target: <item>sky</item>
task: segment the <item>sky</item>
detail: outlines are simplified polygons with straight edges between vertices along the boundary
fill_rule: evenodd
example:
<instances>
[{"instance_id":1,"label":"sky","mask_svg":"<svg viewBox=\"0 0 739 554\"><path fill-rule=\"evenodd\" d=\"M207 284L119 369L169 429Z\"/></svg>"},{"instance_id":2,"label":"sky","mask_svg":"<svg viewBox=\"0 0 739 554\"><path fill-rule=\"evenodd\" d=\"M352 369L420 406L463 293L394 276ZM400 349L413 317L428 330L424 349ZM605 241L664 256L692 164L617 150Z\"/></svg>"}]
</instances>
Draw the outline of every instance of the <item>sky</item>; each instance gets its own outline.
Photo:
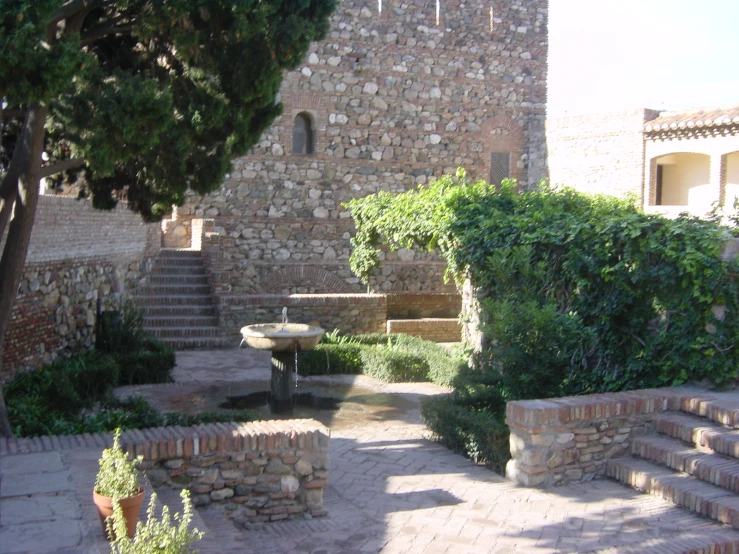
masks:
<instances>
[{"instance_id":1,"label":"sky","mask_svg":"<svg viewBox=\"0 0 739 554\"><path fill-rule=\"evenodd\" d=\"M549 0L549 60L547 117L556 117L614 111L633 108L680 109L695 107L719 107L739 103L739 0Z\"/></svg>"}]
</instances>

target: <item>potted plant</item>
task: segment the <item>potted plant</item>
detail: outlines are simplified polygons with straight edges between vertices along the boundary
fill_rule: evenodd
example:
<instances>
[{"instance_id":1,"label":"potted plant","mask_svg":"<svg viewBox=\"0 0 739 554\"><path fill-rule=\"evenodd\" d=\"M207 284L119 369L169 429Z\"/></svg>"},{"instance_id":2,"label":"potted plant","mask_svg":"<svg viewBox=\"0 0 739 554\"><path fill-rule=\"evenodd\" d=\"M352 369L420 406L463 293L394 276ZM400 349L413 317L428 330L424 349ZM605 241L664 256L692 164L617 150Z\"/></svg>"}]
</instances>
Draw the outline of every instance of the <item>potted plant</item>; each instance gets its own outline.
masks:
<instances>
[{"instance_id":1,"label":"potted plant","mask_svg":"<svg viewBox=\"0 0 739 554\"><path fill-rule=\"evenodd\" d=\"M99 468L93 492L94 501L98 509L102 527L106 538L110 539L106 519L114 514L114 504L119 504L125 518L128 538L134 536L140 508L144 498L144 491L139 482L139 476L138 465L143 458L130 459L120 446L120 428L115 431L113 444L111 448L104 449L99 462Z\"/></svg>"}]
</instances>

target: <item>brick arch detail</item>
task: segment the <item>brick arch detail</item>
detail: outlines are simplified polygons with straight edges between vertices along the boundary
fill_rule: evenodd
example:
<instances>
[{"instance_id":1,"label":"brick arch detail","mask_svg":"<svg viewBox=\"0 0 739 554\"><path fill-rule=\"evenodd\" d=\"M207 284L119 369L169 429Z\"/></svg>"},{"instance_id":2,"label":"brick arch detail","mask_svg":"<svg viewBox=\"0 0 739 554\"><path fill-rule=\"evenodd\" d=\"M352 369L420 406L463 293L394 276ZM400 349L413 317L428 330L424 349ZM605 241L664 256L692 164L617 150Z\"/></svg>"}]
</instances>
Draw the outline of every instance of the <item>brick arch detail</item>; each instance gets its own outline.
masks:
<instances>
[{"instance_id":1,"label":"brick arch detail","mask_svg":"<svg viewBox=\"0 0 739 554\"><path fill-rule=\"evenodd\" d=\"M484 163L485 167L485 177L486 181L490 172L490 152L511 152L511 177L518 180L520 184L524 178L524 170L518 167L518 163L525 150L526 141L523 129L514 119L508 116L497 115L486 119L481 126L481 133L485 149ZM509 132L504 135L495 135L491 134L499 128Z\"/></svg>"},{"instance_id":2,"label":"brick arch detail","mask_svg":"<svg viewBox=\"0 0 739 554\"><path fill-rule=\"evenodd\" d=\"M260 280L256 287L259 293L265 294L276 293L285 288L290 288L294 286L309 285L322 289L327 293L349 293L353 292L347 283L335 275L319 267L304 265L294 265L269 273Z\"/></svg>"}]
</instances>

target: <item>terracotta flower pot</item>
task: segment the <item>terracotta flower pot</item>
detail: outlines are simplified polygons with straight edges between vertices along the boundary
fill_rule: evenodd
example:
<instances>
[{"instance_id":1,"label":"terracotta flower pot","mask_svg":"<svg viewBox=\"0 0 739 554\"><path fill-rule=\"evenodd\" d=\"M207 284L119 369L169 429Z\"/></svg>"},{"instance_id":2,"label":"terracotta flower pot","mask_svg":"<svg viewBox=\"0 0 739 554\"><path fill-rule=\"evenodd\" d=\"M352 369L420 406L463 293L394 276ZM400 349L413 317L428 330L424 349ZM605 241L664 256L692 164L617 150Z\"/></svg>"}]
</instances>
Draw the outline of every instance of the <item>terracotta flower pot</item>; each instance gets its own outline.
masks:
<instances>
[{"instance_id":1,"label":"terracotta flower pot","mask_svg":"<svg viewBox=\"0 0 739 554\"><path fill-rule=\"evenodd\" d=\"M140 509L144 499L144 491L142 488L138 494L125 498L119 500L127 526L127 534L129 538L133 538L135 533L136 525L138 520ZM113 499L110 497L102 496L93 491L93 498L98 510L103 532L106 539L111 540L108 534L107 522L106 519L113 515Z\"/></svg>"}]
</instances>

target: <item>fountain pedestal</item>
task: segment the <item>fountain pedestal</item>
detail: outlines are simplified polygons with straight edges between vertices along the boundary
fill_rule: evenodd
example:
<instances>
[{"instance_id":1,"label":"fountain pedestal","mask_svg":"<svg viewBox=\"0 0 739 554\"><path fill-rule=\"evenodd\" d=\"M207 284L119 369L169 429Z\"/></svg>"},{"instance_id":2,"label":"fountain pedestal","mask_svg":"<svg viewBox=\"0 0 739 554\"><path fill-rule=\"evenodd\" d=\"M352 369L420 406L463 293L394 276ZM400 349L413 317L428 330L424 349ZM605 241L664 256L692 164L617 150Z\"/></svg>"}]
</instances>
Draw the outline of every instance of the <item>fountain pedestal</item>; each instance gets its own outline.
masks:
<instances>
[{"instance_id":1,"label":"fountain pedestal","mask_svg":"<svg viewBox=\"0 0 739 554\"><path fill-rule=\"evenodd\" d=\"M262 350L270 350L272 354L271 367L271 409L274 414L292 414L293 406L293 393L296 368L296 353L313 348L319 341L324 332L322 328L310 325L289 323L285 322L280 324L258 324L246 326L241 329L244 342L251 347ZM283 318L286 318L286 310L283 310Z\"/></svg>"},{"instance_id":2,"label":"fountain pedestal","mask_svg":"<svg viewBox=\"0 0 739 554\"><path fill-rule=\"evenodd\" d=\"M272 352L271 367L271 399L270 403L272 413L289 415L293 413L293 393L295 386L294 382L295 374L295 353L285 352Z\"/></svg>"}]
</instances>

